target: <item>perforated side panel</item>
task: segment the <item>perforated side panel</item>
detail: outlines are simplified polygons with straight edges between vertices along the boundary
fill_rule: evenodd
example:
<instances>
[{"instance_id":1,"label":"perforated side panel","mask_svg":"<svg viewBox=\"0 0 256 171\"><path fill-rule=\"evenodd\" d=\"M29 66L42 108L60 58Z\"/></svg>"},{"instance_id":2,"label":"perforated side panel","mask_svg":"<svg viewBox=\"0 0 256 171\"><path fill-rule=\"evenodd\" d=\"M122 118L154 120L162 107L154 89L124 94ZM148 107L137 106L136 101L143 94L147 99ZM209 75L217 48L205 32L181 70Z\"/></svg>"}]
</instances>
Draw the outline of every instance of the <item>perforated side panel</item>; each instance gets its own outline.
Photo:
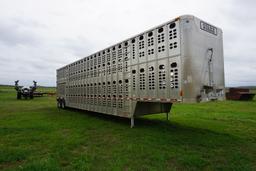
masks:
<instances>
[{"instance_id":1,"label":"perforated side panel","mask_svg":"<svg viewBox=\"0 0 256 171\"><path fill-rule=\"evenodd\" d=\"M138 42L138 46L139 52L138 56L139 62L144 62L146 59L145 48L146 50L145 45L145 35L141 35L137 38Z\"/></svg>"},{"instance_id":2,"label":"perforated side panel","mask_svg":"<svg viewBox=\"0 0 256 171\"><path fill-rule=\"evenodd\" d=\"M175 21L163 25L138 35L130 39L103 50L80 60L69 65L65 69L58 71L57 77L58 81L65 79L67 83L65 87L65 93L67 101L70 107L73 107L127 117L131 116L137 101L142 101L177 98L180 87L180 62L179 58L180 52L180 43L179 22Z\"/></svg>"},{"instance_id":3,"label":"perforated side panel","mask_svg":"<svg viewBox=\"0 0 256 171\"><path fill-rule=\"evenodd\" d=\"M167 29L168 27L168 42L169 56L176 55L180 53L180 38L179 33L180 35L179 23L177 22L173 22L169 24L168 23Z\"/></svg>"}]
</instances>

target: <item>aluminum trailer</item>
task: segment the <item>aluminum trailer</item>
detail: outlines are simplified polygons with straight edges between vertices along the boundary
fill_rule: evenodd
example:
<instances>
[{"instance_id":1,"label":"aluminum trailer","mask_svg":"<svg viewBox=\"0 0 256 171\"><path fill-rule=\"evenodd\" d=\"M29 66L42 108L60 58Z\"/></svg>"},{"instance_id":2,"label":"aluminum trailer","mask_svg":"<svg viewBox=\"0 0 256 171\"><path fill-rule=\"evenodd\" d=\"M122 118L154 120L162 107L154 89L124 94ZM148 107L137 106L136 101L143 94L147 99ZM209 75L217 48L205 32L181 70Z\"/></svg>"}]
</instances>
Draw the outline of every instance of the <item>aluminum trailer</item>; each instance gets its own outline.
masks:
<instances>
[{"instance_id":1,"label":"aluminum trailer","mask_svg":"<svg viewBox=\"0 0 256 171\"><path fill-rule=\"evenodd\" d=\"M157 113L167 113L167 118L173 102L201 102L213 100L225 100L225 94L223 47L222 31L221 29L191 15L184 15L174 19L116 44L65 66L57 70L57 96L58 106L62 108L67 107L130 118L132 128L134 125L134 118L143 115Z\"/></svg>"}]
</instances>

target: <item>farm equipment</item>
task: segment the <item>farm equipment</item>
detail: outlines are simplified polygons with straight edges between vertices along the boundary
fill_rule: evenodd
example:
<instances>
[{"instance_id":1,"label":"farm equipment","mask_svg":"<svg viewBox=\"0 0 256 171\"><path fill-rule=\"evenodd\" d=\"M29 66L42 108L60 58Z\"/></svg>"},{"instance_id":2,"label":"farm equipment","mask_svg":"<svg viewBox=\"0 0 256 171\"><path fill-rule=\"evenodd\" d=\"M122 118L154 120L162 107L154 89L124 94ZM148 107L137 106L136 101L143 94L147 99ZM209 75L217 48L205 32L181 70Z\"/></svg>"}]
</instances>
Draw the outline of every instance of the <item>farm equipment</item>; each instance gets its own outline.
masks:
<instances>
[{"instance_id":1,"label":"farm equipment","mask_svg":"<svg viewBox=\"0 0 256 171\"><path fill-rule=\"evenodd\" d=\"M253 100L253 99L255 95L255 93L250 93L249 89L243 88L231 88L230 87L229 92L226 93L226 98L229 100L239 100L248 101Z\"/></svg>"},{"instance_id":2,"label":"farm equipment","mask_svg":"<svg viewBox=\"0 0 256 171\"><path fill-rule=\"evenodd\" d=\"M34 95L35 94L33 94L37 87L37 82L35 81L33 81L34 85L29 87L19 86L18 84L19 80L18 80L16 81L15 82L15 89L17 92L17 99L22 99L22 97L25 99L29 99L27 98L33 99Z\"/></svg>"}]
</instances>

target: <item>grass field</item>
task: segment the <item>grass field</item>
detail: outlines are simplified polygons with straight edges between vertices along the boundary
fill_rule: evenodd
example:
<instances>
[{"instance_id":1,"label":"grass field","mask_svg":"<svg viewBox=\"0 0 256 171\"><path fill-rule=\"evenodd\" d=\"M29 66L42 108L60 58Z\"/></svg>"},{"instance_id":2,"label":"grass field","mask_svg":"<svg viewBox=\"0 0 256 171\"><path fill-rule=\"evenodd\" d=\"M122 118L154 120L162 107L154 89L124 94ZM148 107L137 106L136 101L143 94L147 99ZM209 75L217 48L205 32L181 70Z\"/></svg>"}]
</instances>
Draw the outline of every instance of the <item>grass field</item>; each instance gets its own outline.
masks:
<instances>
[{"instance_id":1,"label":"grass field","mask_svg":"<svg viewBox=\"0 0 256 171\"><path fill-rule=\"evenodd\" d=\"M135 128L130 129L129 120L97 114L89 113L77 110L60 110L56 108L55 97L43 97L32 100L16 100L16 96L13 87L1 86L0 89L0 170L158 170L256 170L256 101L248 102L227 101L223 102L213 102L197 104L175 104L172 110L170 121L165 121L165 115L161 114L148 116L143 117L135 120ZM47 89L47 91L54 91L54 89Z\"/></svg>"}]
</instances>

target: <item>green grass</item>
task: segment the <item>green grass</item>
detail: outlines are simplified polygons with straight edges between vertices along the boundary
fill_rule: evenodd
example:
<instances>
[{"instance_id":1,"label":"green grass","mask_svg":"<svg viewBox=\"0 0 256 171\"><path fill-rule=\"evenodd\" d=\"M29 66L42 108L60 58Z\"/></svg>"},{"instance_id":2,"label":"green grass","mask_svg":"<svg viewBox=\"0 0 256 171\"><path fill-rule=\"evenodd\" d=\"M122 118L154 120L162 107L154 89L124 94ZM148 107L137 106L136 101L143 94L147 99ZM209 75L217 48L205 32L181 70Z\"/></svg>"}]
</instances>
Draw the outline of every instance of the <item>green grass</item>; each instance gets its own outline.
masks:
<instances>
[{"instance_id":1,"label":"green grass","mask_svg":"<svg viewBox=\"0 0 256 171\"><path fill-rule=\"evenodd\" d=\"M129 129L129 120L120 118L97 114L76 110L60 110L56 108L55 97L46 97L36 98L32 100L15 100L16 95L13 87L4 86L0 86L0 170L158 170L256 170L256 101L248 102L229 101L221 102L213 102L197 104L175 104L171 112L170 122L165 121L165 115L161 114L146 116L135 120L135 128Z\"/></svg>"}]
</instances>

